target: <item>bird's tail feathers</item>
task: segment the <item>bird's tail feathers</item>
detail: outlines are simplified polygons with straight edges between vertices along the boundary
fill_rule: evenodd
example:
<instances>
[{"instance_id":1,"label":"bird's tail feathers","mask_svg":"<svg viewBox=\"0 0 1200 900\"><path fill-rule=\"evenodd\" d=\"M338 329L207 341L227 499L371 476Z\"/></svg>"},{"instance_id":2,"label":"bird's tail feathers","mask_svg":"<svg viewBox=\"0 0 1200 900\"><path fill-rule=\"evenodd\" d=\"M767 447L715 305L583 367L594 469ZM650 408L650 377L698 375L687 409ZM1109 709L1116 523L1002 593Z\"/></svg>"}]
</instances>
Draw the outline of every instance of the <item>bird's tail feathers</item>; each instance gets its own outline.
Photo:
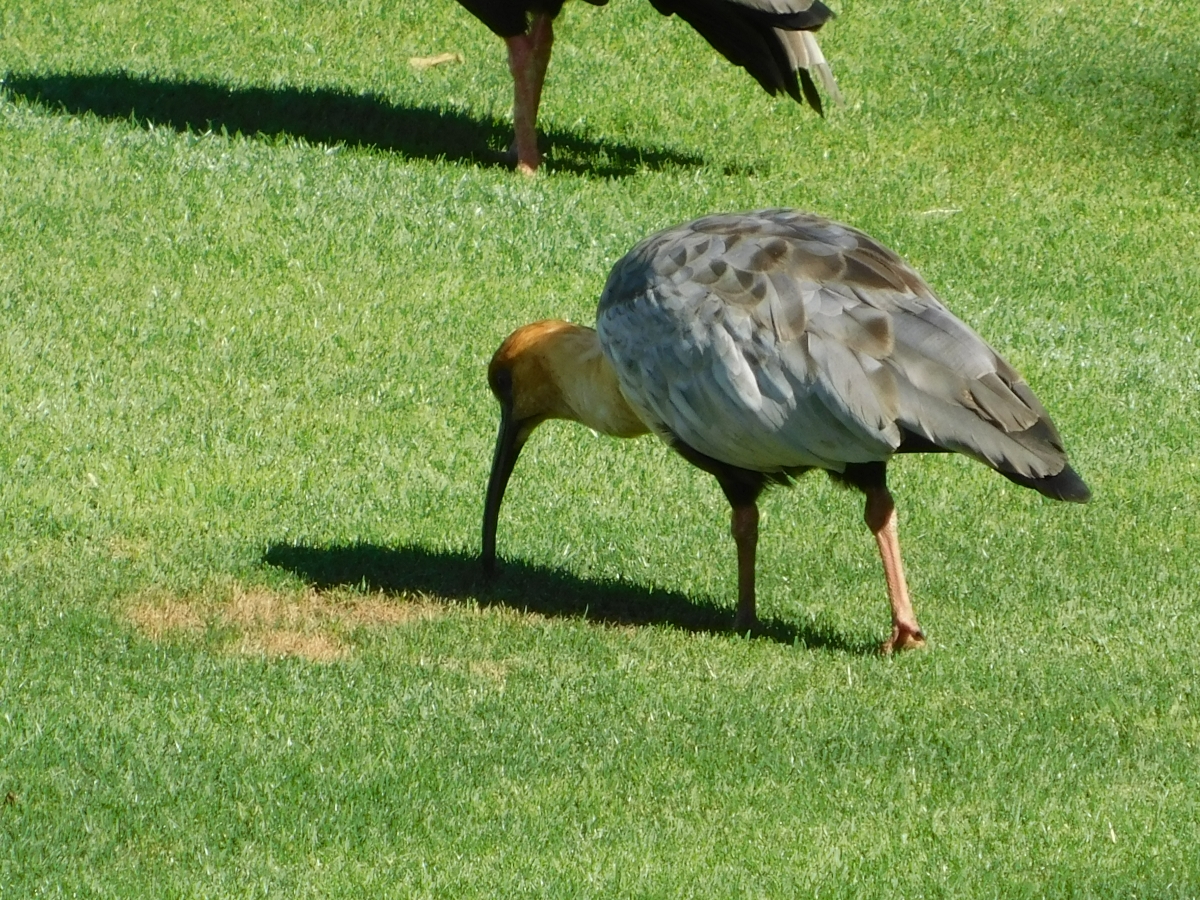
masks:
<instances>
[{"instance_id":1,"label":"bird's tail feathers","mask_svg":"<svg viewBox=\"0 0 1200 900\"><path fill-rule=\"evenodd\" d=\"M1068 464L1057 474L1038 478L1021 475L1001 469L996 470L1011 481L1021 486L1031 488L1052 499L1080 503L1087 503L1091 497L1091 491L1083 480Z\"/></svg>"},{"instance_id":2,"label":"bird's tail feathers","mask_svg":"<svg viewBox=\"0 0 1200 900\"><path fill-rule=\"evenodd\" d=\"M1006 423L927 392L915 398L912 386L906 380L898 381L902 408L911 411L901 419L901 439L896 452L919 453L947 450L962 453L984 463L1016 484L1033 489L1052 499L1086 503L1091 492L1077 473L1070 467L1058 433L1041 404L1022 381L1010 385L1027 403L1026 408L1008 407L1014 419ZM1015 417L1017 412L1023 413L1021 420Z\"/></svg>"},{"instance_id":3,"label":"bird's tail feathers","mask_svg":"<svg viewBox=\"0 0 1200 900\"><path fill-rule=\"evenodd\" d=\"M814 34L808 31L786 31L776 28L776 33L781 44L787 48L791 69L805 71L820 81L826 92L837 105L844 106L845 102L834 77L831 68L821 50Z\"/></svg>"}]
</instances>

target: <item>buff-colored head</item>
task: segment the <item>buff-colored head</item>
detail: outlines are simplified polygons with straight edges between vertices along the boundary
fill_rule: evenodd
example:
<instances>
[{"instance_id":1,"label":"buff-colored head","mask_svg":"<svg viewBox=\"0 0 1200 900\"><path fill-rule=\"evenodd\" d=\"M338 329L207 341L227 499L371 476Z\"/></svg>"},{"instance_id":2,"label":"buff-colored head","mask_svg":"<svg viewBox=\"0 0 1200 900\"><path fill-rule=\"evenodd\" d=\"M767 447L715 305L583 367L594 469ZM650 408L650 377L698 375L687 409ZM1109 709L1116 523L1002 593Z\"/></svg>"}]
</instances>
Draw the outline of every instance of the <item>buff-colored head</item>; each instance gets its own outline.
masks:
<instances>
[{"instance_id":1,"label":"buff-colored head","mask_svg":"<svg viewBox=\"0 0 1200 900\"><path fill-rule=\"evenodd\" d=\"M560 385L561 371L572 348L586 350L595 343L595 333L589 329L559 320L544 320L521 327L507 338L493 356L488 368L488 381L493 393L523 430L521 444L532 429L548 418L573 418L564 400Z\"/></svg>"},{"instance_id":2,"label":"buff-colored head","mask_svg":"<svg viewBox=\"0 0 1200 900\"><path fill-rule=\"evenodd\" d=\"M616 376L603 354L596 330L560 320L544 320L521 327L507 338L493 356L488 371L489 384L494 394L521 428L522 442L539 423L556 418L579 422L600 433L618 437L632 437L646 433L647 429L625 400L620 390Z\"/></svg>"}]
</instances>

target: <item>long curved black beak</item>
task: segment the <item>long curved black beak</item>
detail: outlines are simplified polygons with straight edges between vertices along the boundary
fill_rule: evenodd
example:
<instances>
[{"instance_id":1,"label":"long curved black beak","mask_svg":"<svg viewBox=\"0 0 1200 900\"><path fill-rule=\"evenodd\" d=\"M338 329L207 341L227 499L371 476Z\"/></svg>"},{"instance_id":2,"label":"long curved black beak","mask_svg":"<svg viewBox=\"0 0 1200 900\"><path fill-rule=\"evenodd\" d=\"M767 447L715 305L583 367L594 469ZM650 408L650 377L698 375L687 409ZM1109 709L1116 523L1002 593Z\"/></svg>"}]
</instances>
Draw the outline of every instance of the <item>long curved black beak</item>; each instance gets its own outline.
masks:
<instances>
[{"instance_id":1,"label":"long curved black beak","mask_svg":"<svg viewBox=\"0 0 1200 900\"><path fill-rule=\"evenodd\" d=\"M500 427L495 447L493 461L487 489L482 530L482 551L481 558L485 575L491 577L495 572L497 522L500 508L507 485L524 442L521 428L513 416L511 403L502 402Z\"/></svg>"}]
</instances>

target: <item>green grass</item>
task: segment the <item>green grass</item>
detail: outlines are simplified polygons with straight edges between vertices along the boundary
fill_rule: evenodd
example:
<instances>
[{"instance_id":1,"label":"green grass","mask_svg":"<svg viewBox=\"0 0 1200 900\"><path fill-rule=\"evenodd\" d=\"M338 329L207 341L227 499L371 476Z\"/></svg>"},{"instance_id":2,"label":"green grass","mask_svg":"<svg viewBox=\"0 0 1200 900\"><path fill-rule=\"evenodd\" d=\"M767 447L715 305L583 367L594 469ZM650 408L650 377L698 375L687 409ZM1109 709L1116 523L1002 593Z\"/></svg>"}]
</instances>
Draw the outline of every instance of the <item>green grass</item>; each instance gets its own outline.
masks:
<instances>
[{"instance_id":1,"label":"green grass","mask_svg":"<svg viewBox=\"0 0 1200 900\"><path fill-rule=\"evenodd\" d=\"M681 24L634 0L565 9L544 105L547 171L528 182L501 167L510 89L501 44L450 0L345 3L90 3L32 0L0 10L0 797L0 896L288 897L1191 897L1200 895L1200 715L1196 433L1200 403L1200 76L1195 65L1200 14L1181 3L844 3L821 39L849 102L823 120L762 92ZM1049 503L963 458L904 458L891 467L911 585L930 649L886 660L871 652L888 627L882 573L856 497L815 476L764 498L759 584L764 639L731 636L735 566L726 505L713 481L652 441L611 442L564 423L541 428L521 458L501 518L502 578L483 585L474 556L497 413L483 375L490 353L517 324L554 315L589 323L609 265L649 231L708 212L774 205L800 206L861 226L909 258L955 311L1015 363L1048 405L1096 499L1085 508ZM417 73L406 60L450 49L465 61Z\"/></svg>"}]
</instances>

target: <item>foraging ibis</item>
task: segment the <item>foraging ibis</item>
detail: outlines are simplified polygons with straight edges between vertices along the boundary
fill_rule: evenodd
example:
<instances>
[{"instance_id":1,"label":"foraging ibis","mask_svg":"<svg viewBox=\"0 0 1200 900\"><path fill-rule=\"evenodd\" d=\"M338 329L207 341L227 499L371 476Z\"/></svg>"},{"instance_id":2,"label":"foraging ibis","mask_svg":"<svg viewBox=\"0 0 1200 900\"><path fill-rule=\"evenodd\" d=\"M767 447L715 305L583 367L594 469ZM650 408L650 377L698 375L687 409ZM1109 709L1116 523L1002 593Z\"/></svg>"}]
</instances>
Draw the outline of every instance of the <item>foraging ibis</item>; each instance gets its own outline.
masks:
<instances>
[{"instance_id":1,"label":"foraging ibis","mask_svg":"<svg viewBox=\"0 0 1200 900\"><path fill-rule=\"evenodd\" d=\"M887 653L925 643L910 600L901 561L894 503L886 484L886 465L896 453L959 452L974 457L1014 482L1054 499L1086 503L1091 491L1069 464L1060 436L1044 408L1017 371L943 305L919 275L899 256L859 230L803 212L778 209L704 218L654 234L634 247L612 268L599 303L596 330L552 319L523 326L506 339L489 362L488 379L501 408L501 421L485 503L482 556L486 572L494 571L497 520L506 485L522 447L538 424L553 418L574 420L605 434L626 438L653 431L690 462L714 476L730 503L738 566L737 630L755 626L755 558L758 528L757 499L765 487L818 467L865 493L865 518L881 552L893 628L882 648Z\"/></svg>"},{"instance_id":2,"label":"foraging ibis","mask_svg":"<svg viewBox=\"0 0 1200 900\"><path fill-rule=\"evenodd\" d=\"M837 103L842 101L829 67L812 33L834 15L820 0L650 0L657 11L666 16L679 14L728 60L746 69L772 96L781 91L821 112L821 101L811 76L814 72ZM506 41L514 88L514 145L518 170L530 175L541 163L536 136L536 120L553 41L553 22L566 0L459 0L460 4ZM604 6L608 0L586 0L593 5Z\"/></svg>"}]
</instances>

